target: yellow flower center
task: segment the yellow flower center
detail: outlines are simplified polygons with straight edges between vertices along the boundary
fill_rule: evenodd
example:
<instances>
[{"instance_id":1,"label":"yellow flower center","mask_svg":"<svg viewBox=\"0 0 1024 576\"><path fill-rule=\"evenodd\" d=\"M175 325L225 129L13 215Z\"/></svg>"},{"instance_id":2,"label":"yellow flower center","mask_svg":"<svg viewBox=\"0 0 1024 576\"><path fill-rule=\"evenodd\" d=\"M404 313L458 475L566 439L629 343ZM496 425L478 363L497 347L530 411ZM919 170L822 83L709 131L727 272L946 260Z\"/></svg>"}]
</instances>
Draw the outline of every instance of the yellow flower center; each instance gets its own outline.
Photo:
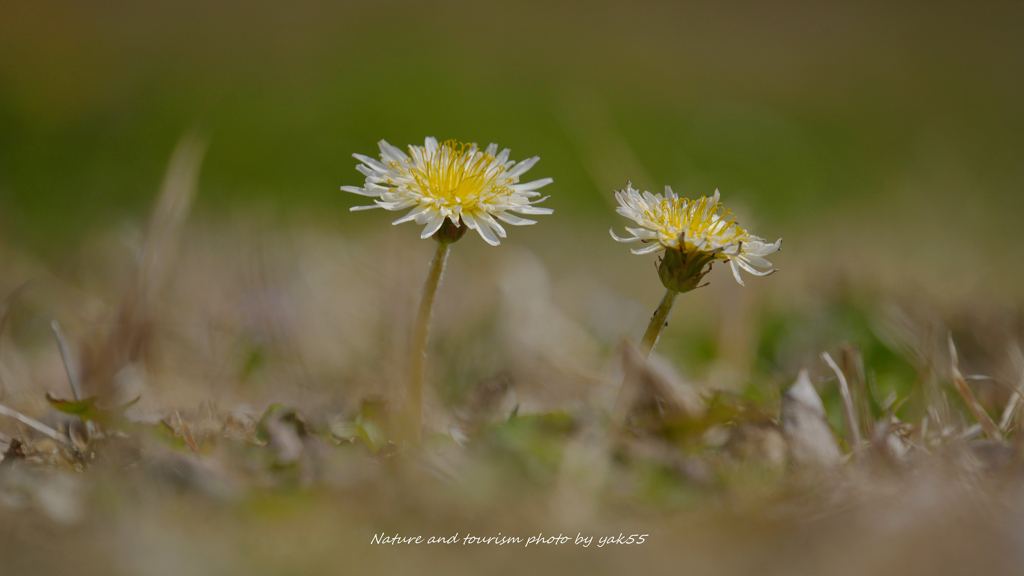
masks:
<instances>
[{"instance_id":1,"label":"yellow flower center","mask_svg":"<svg viewBox=\"0 0 1024 576\"><path fill-rule=\"evenodd\" d=\"M424 150L423 163L418 165L411 157L406 163L391 162L391 168L414 179L419 193L426 197L441 201L445 205L461 205L463 209L471 210L481 203L486 203L499 196L512 194L511 186L513 179L503 176L506 170L491 153L477 150L472 146L452 140L443 143L429 156Z\"/></svg>"},{"instance_id":2,"label":"yellow flower center","mask_svg":"<svg viewBox=\"0 0 1024 576\"><path fill-rule=\"evenodd\" d=\"M674 231L685 232L688 242L708 234L714 235L731 240L737 240L747 233L735 223L735 218L725 219L732 214L727 211L720 215L716 214L723 205L719 202L713 203L713 198L702 197L692 202L685 198L674 199L666 198L653 207L653 213L649 210L644 214L648 219L660 225L666 233L679 234Z\"/></svg>"}]
</instances>

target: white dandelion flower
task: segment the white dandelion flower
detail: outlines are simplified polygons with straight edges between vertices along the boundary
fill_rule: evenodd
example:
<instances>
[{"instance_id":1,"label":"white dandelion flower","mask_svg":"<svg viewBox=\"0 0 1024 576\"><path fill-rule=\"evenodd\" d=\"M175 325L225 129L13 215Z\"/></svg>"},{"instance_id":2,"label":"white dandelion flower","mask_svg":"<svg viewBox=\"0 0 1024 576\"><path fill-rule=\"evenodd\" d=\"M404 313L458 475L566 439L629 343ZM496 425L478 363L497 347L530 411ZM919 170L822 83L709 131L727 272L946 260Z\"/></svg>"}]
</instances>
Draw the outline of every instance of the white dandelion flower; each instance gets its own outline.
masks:
<instances>
[{"instance_id":1,"label":"white dandelion flower","mask_svg":"<svg viewBox=\"0 0 1024 576\"><path fill-rule=\"evenodd\" d=\"M764 257L780 249L781 239L772 244L749 233L737 225L729 212L723 212L718 189L712 197L703 197L693 200L678 197L670 187L666 187L665 195L640 192L630 185L614 194L620 206L615 211L637 223L641 228L625 228L631 236L620 238L610 231L614 240L625 243L640 242L650 245L632 250L633 254L645 254L666 250L681 253L684 264L688 261L700 267L690 266L691 275L701 272L705 263L718 259L729 263L736 281L743 286L740 269L758 276L766 276L776 271Z\"/></svg>"},{"instance_id":2,"label":"white dandelion flower","mask_svg":"<svg viewBox=\"0 0 1024 576\"><path fill-rule=\"evenodd\" d=\"M550 215L553 210L534 205L545 200L537 190L554 181L550 177L520 184L520 177L538 161L539 156L517 162L509 160L509 148L498 152L497 145L492 143L481 152L476 145L449 141L439 144L435 138L427 137L424 146L410 145L408 154L383 140L379 142L380 161L358 153L352 155L362 163L356 167L366 178L364 187L342 186L343 191L376 198L373 205L352 207L353 211L380 207L389 210L412 209L392 224L413 221L424 226L421 237L425 239L437 233L447 219L456 226L463 225L478 232L487 243L497 246L506 235L505 229L498 221L518 226L536 223L519 215Z\"/></svg>"}]
</instances>

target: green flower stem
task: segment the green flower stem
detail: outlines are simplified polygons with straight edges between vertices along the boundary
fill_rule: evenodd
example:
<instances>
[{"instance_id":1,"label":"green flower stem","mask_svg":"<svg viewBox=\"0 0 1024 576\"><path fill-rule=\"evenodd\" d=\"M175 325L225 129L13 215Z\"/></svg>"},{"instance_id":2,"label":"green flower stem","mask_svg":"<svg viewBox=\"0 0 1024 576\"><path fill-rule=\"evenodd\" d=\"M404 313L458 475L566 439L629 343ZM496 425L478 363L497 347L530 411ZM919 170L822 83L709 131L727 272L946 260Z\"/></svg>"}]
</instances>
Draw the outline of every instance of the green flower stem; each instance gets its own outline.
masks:
<instances>
[{"instance_id":1,"label":"green flower stem","mask_svg":"<svg viewBox=\"0 0 1024 576\"><path fill-rule=\"evenodd\" d=\"M642 360L646 361L665 326L679 291L667 289L666 293L654 314L640 344L639 351ZM615 437L621 429L626 419L629 407L635 394L635 387L637 374L632 373L628 361L624 367L626 372L618 393L615 405L612 412L608 435L609 440Z\"/></svg>"},{"instance_id":2,"label":"green flower stem","mask_svg":"<svg viewBox=\"0 0 1024 576\"><path fill-rule=\"evenodd\" d=\"M640 344L640 351L644 361L648 358L666 324L676 298L679 292L672 289L668 289L652 318Z\"/></svg>"},{"instance_id":3,"label":"green flower stem","mask_svg":"<svg viewBox=\"0 0 1024 576\"><path fill-rule=\"evenodd\" d=\"M416 446L420 446L422 434L422 388L430 321L435 295L441 280L449 252L449 242L438 241L437 250L431 263L429 273L425 283L413 334L411 364L406 403L408 431L407 438Z\"/></svg>"}]
</instances>

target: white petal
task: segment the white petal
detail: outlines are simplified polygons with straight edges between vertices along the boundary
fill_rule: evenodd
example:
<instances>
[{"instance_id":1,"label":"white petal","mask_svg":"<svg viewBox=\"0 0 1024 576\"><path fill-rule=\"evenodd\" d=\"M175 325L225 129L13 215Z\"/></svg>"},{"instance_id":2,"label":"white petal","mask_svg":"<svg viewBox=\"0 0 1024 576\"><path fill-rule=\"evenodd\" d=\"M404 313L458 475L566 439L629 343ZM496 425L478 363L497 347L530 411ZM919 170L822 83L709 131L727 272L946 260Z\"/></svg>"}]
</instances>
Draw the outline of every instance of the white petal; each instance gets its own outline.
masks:
<instances>
[{"instance_id":1,"label":"white petal","mask_svg":"<svg viewBox=\"0 0 1024 576\"><path fill-rule=\"evenodd\" d=\"M427 222L427 227L421 232L421 239L425 239L428 238L438 231L444 222L445 217L436 212Z\"/></svg>"},{"instance_id":2,"label":"white petal","mask_svg":"<svg viewBox=\"0 0 1024 576\"><path fill-rule=\"evenodd\" d=\"M384 165L380 162L368 156L356 153L353 157L362 162L371 168L378 172L385 173L390 171L388 167Z\"/></svg>"},{"instance_id":3,"label":"white petal","mask_svg":"<svg viewBox=\"0 0 1024 576\"><path fill-rule=\"evenodd\" d=\"M538 207L527 205L523 206L514 206L508 210L522 214L537 215L545 215L552 214L553 210L549 208Z\"/></svg>"},{"instance_id":4,"label":"white petal","mask_svg":"<svg viewBox=\"0 0 1024 576\"><path fill-rule=\"evenodd\" d=\"M730 259L730 266L735 279L741 286L745 286L745 285L740 276L739 269L737 265L736 259Z\"/></svg>"},{"instance_id":5,"label":"white petal","mask_svg":"<svg viewBox=\"0 0 1024 576\"><path fill-rule=\"evenodd\" d=\"M431 136L425 138L425 148L428 156L431 156L435 153L439 146L436 138Z\"/></svg>"},{"instance_id":6,"label":"white petal","mask_svg":"<svg viewBox=\"0 0 1024 576\"><path fill-rule=\"evenodd\" d=\"M383 193L390 192L394 191L391 188L369 181L364 184L364 188L368 191L373 191Z\"/></svg>"},{"instance_id":7,"label":"white petal","mask_svg":"<svg viewBox=\"0 0 1024 576\"><path fill-rule=\"evenodd\" d=\"M393 211L402 210L416 205L420 202L414 199L409 199L403 200L389 202L377 200L376 205L387 210Z\"/></svg>"},{"instance_id":8,"label":"white petal","mask_svg":"<svg viewBox=\"0 0 1024 576\"><path fill-rule=\"evenodd\" d=\"M425 212L432 207L428 205L422 205L412 210L405 215L399 218L392 222L392 225L396 225L414 220L421 214Z\"/></svg>"},{"instance_id":9,"label":"white petal","mask_svg":"<svg viewBox=\"0 0 1024 576\"><path fill-rule=\"evenodd\" d=\"M642 239L647 239L652 240L658 238L658 234L656 232L649 230L645 228L633 228L625 227L626 231L632 233L633 235Z\"/></svg>"},{"instance_id":10,"label":"white petal","mask_svg":"<svg viewBox=\"0 0 1024 576\"><path fill-rule=\"evenodd\" d=\"M496 218L509 224L519 226L536 224L536 221L518 217L507 212L500 212L495 215Z\"/></svg>"},{"instance_id":11,"label":"white petal","mask_svg":"<svg viewBox=\"0 0 1024 576\"><path fill-rule=\"evenodd\" d=\"M521 161L508 171L508 176L514 178L515 178L524 173L534 166L540 159L539 155L531 158Z\"/></svg>"},{"instance_id":12,"label":"white petal","mask_svg":"<svg viewBox=\"0 0 1024 576\"><path fill-rule=\"evenodd\" d=\"M748 272L757 276L767 276L773 274L777 269L771 269L767 271L760 271L752 267L740 258L734 258L731 262L736 262L739 267Z\"/></svg>"},{"instance_id":13,"label":"white petal","mask_svg":"<svg viewBox=\"0 0 1024 576\"><path fill-rule=\"evenodd\" d=\"M444 216L439 212L431 210L430 211L426 211L419 214L415 217L415 222L421 225L425 225L433 221L435 215L439 215Z\"/></svg>"},{"instance_id":14,"label":"white petal","mask_svg":"<svg viewBox=\"0 0 1024 576\"><path fill-rule=\"evenodd\" d=\"M341 186L340 190L347 192L370 197L379 197L381 193L372 191L368 191L362 188L353 186Z\"/></svg>"},{"instance_id":15,"label":"white petal","mask_svg":"<svg viewBox=\"0 0 1024 576\"><path fill-rule=\"evenodd\" d=\"M639 216L632 210L628 208L623 206L619 206L616 210L617 213L623 216L639 222Z\"/></svg>"},{"instance_id":16,"label":"white petal","mask_svg":"<svg viewBox=\"0 0 1024 576\"><path fill-rule=\"evenodd\" d=\"M475 229L485 241L493 246L497 246L500 242L487 224L481 225L471 214L465 213L462 216L463 220L471 229Z\"/></svg>"},{"instance_id":17,"label":"white petal","mask_svg":"<svg viewBox=\"0 0 1024 576\"><path fill-rule=\"evenodd\" d=\"M743 241L740 241L735 244L724 244L719 247L722 248L722 253L730 256L734 256L738 255L743 251L745 244Z\"/></svg>"},{"instance_id":18,"label":"white petal","mask_svg":"<svg viewBox=\"0 0 1024 576\"><path fill-rule=\"evenodd\" d=\"M615 235L612 229L610 227L609 232L612 238L616 241L623 243L630 243L634 242L642 240L638 237L626 238L621 238Z\"/></svg>"},{"instance_id":19,"label":"white petal","mask_svg":"<svg viewBox=\"0 0 1024 576\"><path fill-rule=\"evenodd\" d=\"M477 228L477 231L485 241L489 244L493 246L498 246L500 243L499 239L496 237L490 227L486 225L482 225Z\"/></svg>"},{"instance_id":20,"label":"white petal","mask_svg":"<svg viewBox=\"0 0 1024 576\"><path fill-rule=\"evenodd\" d=\"M536 190L554 182L553 178L549 177L529 182L517 184L511 186L512 189L519 192L523 192Z\"/></svg>"},{"instance_id":21,"label":"white petal","mask_svg":"<svg viewBox=\"0 0 1024 576\"><path fill-rule=\"evenodd\" d=\"M638 249L633 249L630 251L634 254L639 255L651 253L661 250L665 248L662 244L656 242L644 248Z\"/></svg>"},{"instance_id":22,"label":"white petal","mask_svg":"<svg viewBox=\"0 0 1024 576\"><path fill-rule=\"evenodd\" d=\"M362 206L354 206L349 209L353 212L357 211L361 211L379 208L381 207L375 204L374 205Z\"/></svg>"},{"instance_id":23,"label":"white petal","mask_svg":"<svg viewBox=\"0 0 1024 576\"><path fill-rule=\"evenodd\" d=\"M507 237L505 229L488 213L485 212L478 214L478 219L483 221L486 225L491 227L498 235L499 237L503 238Z\"/></svg>"},{"instance_id":24,"label":"white petal","mask_svg":"<svg viewBox=\"0 0 1024 576\"><path fill-rule=\"evenodd\" d=\"M757 241L750 241L745 252L749 254L753 254L759 256L764 256L778 251L781 247L782 238L781 238L772 244L768 244Z\"/></svg>"},{"instance_id":25,"label":"white petal","mask_svg":"<svg viewBox=\"0 0 1024 576\"><path fill-rule=\"evenodd\" d=\"M493 156L497 153L498 145L495 143L490 143L485 150L485 153L489 154Z\"/></svg>"},{"instance_id":26,"label":"white petal","mask_svg":"<svg viewBox=\"0 0 1024 576\"><path fill-rule=\"evenodd\" d=\"M390 162L394 162L403 163L408 160L408 156L403 151L383 140L377 142L381 152L382 158Z\"/></svg>"},{"instance_id":27,"label":"white petal","mask_svg":"<svg viewBox=\"0 0 1024 576\"><path fill-rule=\"evenodd\" d=\"M753 266L761 268L769 268L772 266L771 262L765 259L758 255L747 252L742 257L746 262Z\"/></svg>"}]
</instances>

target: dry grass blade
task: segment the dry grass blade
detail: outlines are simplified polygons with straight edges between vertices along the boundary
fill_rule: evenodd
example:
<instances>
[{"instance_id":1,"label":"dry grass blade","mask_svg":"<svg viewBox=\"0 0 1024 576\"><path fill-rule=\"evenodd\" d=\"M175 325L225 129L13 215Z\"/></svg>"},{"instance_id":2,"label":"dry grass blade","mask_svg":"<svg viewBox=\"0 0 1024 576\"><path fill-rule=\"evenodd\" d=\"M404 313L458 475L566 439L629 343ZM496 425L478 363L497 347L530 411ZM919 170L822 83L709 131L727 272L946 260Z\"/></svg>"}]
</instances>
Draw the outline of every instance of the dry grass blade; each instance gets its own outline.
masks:
<instances>
[{"instance_id":1,"label":"dry grass blade","mask_svg":"<svg viewBox=\"0 0 1024 576\"><path fill-rule=\"evenodd\" d=\"M82 383L91 388L90 392L108 398L113 394L113 376L128 363L136 361L147 349L152 324L151 309L153 300L173 268L174 256L182 226L191 208L197 187L199 171L206 147L204 141L193 132L184 136L176 147L168 166L139 255L133 284L122 300L113 330L105 337L103 345L92 354L83 358Z\"/></svg>"},{"instance_id":2,"label":"dry grass blade","mask_svg":"<svg viewBox=\"0 0 1024 576\"><path fill-rule=\"evenodd\" d=\"M29 426L54 440L58 441L73 447L75 446L71 439L39 421L24 415L6 406L0 404L0 414L17 420Z\"/></svg>"},{"instance_id":3,"label":"dry grass blade","mask_svg":"<svg viewBox=\"0 0 1024 576\"><path fill-rule=\"evenodd\" d=\"M622 360L622 364L625 375L613 408L607 434L608 439L616 437L624 425L630 409L637 395L641 370L645 362L640 352L634 344L627 340L623 340L619 346L618 352Z\"/></svg>"},{"instance_id":4,"label":"dry grass blade","mask_svg":"<svg viewBox=\"0 0 1024 576\"><path fill-rule=\"evenodd\" d=\"M1003 432L1007 431L1012 420L1012 417L1015 412L1020 400L1020 394L1018 391L1014 391L1001 416L998 428Z\"/></svg>"},{"instance_id":5,"label":"dry grass blade","mask_svg":"<svg viewBox=\"0 0 1024 576\"><path fill-rule=\"evenodd\" d=\"M74 397L76 401L81 401L80 388L78 384L78 379L67 344L66 339L57 320L51 321L51 327L54 333L71 388Z\"/></svg>"},{"instance_id":6,"label":"dry grass blade","mask_svg":"<svg viewBox=\"0 0 1024 576\"><path fill-rule=\"evenodd\" d=\"M176 410L175 414L178 420L181 434L183 440L186 444L195 454L200 455L200 451L194 439L189 426L181 417L179 413Z\"/></svg>"},{"instance_id":7,"label":"dry grass blade","mask_svg":"<svg viewBox=\"0 0 1024 576\"><path fill-rule=\"evenodd\" d=\"M171 256L177 246L177 238L181 228L190 211L196 193L199 171L206 148L204 141L193 132L184 136L177 146L171 159L155 206L152 213L139 265L139 287L143 292L142 296L146 299L153 295L148 291L157 290L171 268Z\"/></svg>"},{"instance_id":8,"label":"dry grass blade","mask_svg":"<svg viewBox=\"0 0 1024 576\"><path fill-rule=\"evenodd\" d=\"M31 279L12 291L5 300L3 313L0 317L0 344L2 344L2 338L13 304L19 295L21 294L31 281ZM0 373L0 399L6 396L5 378L3 373ZM4 369L0 366L0 370Z\"/></svg>"},{"instance_id":9,"label":"dry grass blade","mask_svg":"<svg viewBox=\"0 0 1024 576\"><path fill-rule=\"evenodd\" d=\"M12 291L5 300L5 304L3 314L0 318L0 336L1 338L10 315L10 311L15 301L31 282L31 280L29 280Z\"/></svg>"},{"instance_id":10,"label":"dry grass blade","mask_svg":"<svg viewBox=\"0 0 1024 576\"><path fill-rule=\"evenodd\" d=\"M1010 427L1021 402L1021 391L1024 390L1024 354L1021 350L1019 344L1014 344L1009 347L1013 363L1019 373L1017 384L1000 418L999 428L1002 432L1006 432Z\"/></svg>"},{"instance_id":11,"label":"dry grass blade","mask_svg":"<svg viewBox=\"0 0 1024 576\"><path fill-rule=\"evenodd\" d=\"M948 342L951 358L951 363L952 375L956 388L971 411L975 418L984 430L987 437L992 440L1003 440L1002 435L994 422L979 404L975 396L966 383L959 369L958 355L950 333L948 336Z\"/></svg>"},{"instance_id":12,"label":"dry grass blade","mask_svg":"<svg viewBox=\"0 0 1024 576\"><path fill-rule=\"evenodd\" d=\"M840 357L836 360L847 380L851 394L854 410L861 432L865 432L870 427L868 423L872 422L874 418L870 404L867 400L871 392L868 388L865 365L863 356L858 348L850 344L844 344L840 351Z\"/></svg>"},{"instance_id":13,"label":"dry grass blade","mask_svg":"<svg viewBox=\"0 0 1024 576\"><path fill-rule=\"evenodd\" d=\"M844 420L849 436L849 440L855 453L861 447L861 439L859 427L855 409L851 393L844 373L834 361L828 352L823 352L822 357L834 372L837 376L839 388L844 407Z\"/></svg>"}]
</instances>

